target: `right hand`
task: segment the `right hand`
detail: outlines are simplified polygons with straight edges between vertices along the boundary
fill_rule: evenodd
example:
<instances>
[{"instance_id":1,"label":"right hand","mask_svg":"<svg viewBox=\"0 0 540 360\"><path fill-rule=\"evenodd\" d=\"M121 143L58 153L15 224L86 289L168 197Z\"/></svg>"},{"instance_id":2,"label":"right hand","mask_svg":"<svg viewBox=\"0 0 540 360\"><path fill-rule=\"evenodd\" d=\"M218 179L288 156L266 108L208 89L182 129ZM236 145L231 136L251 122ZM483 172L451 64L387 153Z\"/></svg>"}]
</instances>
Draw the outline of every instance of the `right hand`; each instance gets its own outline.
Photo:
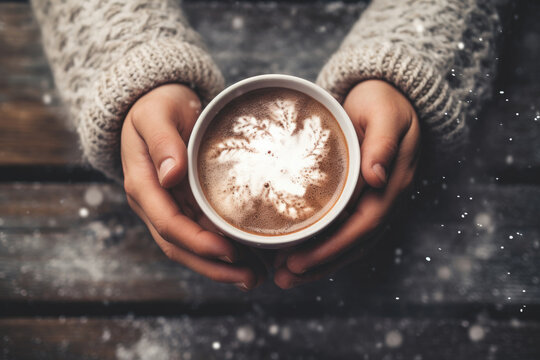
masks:
<instances>
[{"instance_id":1,"label":"right hand","mask_svg":"<svg viewBox=\"0 0 540 360\"><path fill-rule=\"evenodd\" d=\"M187 165L187 157L186 144L201 108L200 100L189 87L179 84L167 84L150 91L135 102L125 119L121 135L121 154L124 177L124 185L129 205L145 223L154 239L167 257L188 267L195 271L216 281L234 284L242 290L252 289L264 280L265 274L262 264L254 262L255 255L242 256L249 251L216 233L215 229L203 215L193 198L186 179ZM166 189L172 189L175 197Z\"/></svg>"}]
</instances>

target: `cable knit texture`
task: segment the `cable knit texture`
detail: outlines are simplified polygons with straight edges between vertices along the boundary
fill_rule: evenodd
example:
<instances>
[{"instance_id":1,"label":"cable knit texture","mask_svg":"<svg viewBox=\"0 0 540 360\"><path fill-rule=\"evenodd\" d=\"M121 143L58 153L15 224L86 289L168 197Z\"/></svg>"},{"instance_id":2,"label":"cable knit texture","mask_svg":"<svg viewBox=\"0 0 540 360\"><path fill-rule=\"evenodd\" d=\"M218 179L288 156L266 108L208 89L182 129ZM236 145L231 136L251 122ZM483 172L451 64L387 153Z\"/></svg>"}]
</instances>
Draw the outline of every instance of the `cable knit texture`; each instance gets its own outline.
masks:
<instances>
[{"instance_id":1,"label":"cable knit texture","mask_svg":"<svg viewBox=\"0 0 540 360\"><path fill-rule=\"evenodd\" d=\"M121 180L120 151L120 134L123 120L130 107L143 94L164 83L177 82L193 85L205 103L223 88L223 79L219 71L202 47L199 37L186 23L178 3L169 1L135 0L123 2L108 0L32 0L34 11L41 26L44 46L52 68L57 86L77 126L85 158L96 168L117 180ZM498 19L490 0L373 0L334 55L324 67L317 81L341 102L353 86L366 79L383 79L400 89L414 105L422 123L423 137L433 149L450 152L463 143L467 132L466 120L472 117L489 94L495 63L493 45Z\"/></svg>"},{"instance_id":2,"label":"cable knit texture","mask_svg":"<svg viewBox=\"0 0 540 360\"><path fill-rule=\"evenodd\" d=\"M223 77L214 63L205 51L199 37L188 25L177 2L168 1L134 0L123 2L108 0L32 0L35 15L41 27L44 47L53 71L56 85L78 130L85 159L93 166L110 177L120 181L122 177L120 158L120 134L123 121L129 109L138 98L159 85L174 82L187 84L193 87L205 104L224 87Z\"/></svg>"},{"instance_id":3,"label":"cable knit texture","mask_svg":"<svg viewBox=\"0 0 540 360\"><path fill-rule=\"evenodd\" d=\"M317 80L318 84L325 88L341 102L354 85L366 79L380 79L391 83L406 95L416 109L422 125L423 136L429 152L450 154L463 145L468 131L467 120L475 116L481 105L491 93L491 85L495 67L494 42L499 22L495 7L489 0L374 0L362 15L343 42L340 48L323 68Z\"/></svg>"}]
</instances>

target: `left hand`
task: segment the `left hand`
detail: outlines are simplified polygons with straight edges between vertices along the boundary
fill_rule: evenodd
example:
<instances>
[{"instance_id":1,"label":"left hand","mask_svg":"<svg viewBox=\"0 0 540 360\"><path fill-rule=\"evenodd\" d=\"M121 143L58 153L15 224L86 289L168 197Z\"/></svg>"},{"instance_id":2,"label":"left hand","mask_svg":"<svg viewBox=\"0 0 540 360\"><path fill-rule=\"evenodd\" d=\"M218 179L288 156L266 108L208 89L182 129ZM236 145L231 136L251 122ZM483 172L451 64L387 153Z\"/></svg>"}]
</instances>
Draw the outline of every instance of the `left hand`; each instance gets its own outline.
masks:
<instances>
[{"instance_id":1,"label":"left hand","mask_svg":"<svg viewBox=\"0 0 540 360\"><path fill-rule=\"evenodd\" d=\"M361 177L356 191L360 196L352 199L343 216L347 218L343 224L333 228L333 233L321 235L322 240L308 241L299 247L281 251L277 254L274 265L277 269L274 278L275 283L281 288L286 289L327 276L349 263L362 256L366 249L365 243L380 233L397 201L411 185L416 171L420 150L420 130L418 118L412 105L404 95L389 83L379 80L368 80L358 84L348 94L343 105L355 127L361 146Z\"/></svg>"}]
</instances>

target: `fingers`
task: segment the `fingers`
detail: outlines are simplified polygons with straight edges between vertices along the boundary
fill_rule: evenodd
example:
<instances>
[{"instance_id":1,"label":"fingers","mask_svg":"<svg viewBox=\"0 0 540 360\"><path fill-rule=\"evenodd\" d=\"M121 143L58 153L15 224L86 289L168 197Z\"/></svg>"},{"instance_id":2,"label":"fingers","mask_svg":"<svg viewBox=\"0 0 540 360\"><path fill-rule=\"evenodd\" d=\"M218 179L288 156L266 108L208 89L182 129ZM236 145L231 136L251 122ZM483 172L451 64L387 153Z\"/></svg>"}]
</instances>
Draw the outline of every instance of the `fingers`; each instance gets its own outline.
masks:
<instances>
[{"instance_id":1,"label":"fingers","mask_svg":"<svg viewBox=\"0 0 540 360\"><path fill-rule=\"evenodd\" d=\"M221 257L217 260L208 259L179 247L172 243L165 240L154 226L140 206L131 198L128 197L128 201L133 210L136 212L146 225L155 241L169 259L182 264L206 277L218 282L229 283L236 285L241 290L246 291L254 288L261 284L266 279L266 273L265 268L253 261L249 261L245 263L240 263L230 264L230 259Z\"/></svg>"},{"instance_id":2,"label":"fingers","mask_svg":"<svg viewBox=\"0 0 540 360\"><path fill-rule=\"evenodd\" d=\"M128 121L124 126L122 133L122 156L125 180L124 188L131 206L141 218L147 218L163 239L184 249L203 257L214 258L220 258L226 261L232 262L236 260L236 251L233 245L223 237L205 230L199 225L180 212L178 207L167 190L160 186L154 168L147 155L144 143L135 130Z\"/></svg>"},{"instance_id":3,"label":"fingers","mask_svg":"<svg viewBox=\"0 0 540 360\"><path fill-rule=\"evenodd\" d=\"M394 161L400 145L401 140L410 127L411 119L414 115L414 110L407 99L395 88L388 83L378 80L368 80L360 83L351 90L347 96L343 105L355 125L361 144L361 170L363 178L372 187L381 188L387 184Z\"/></svg>"},{"instance_id":4,"label":"fingers","mask_svg":"<svg viewBox=\"0 0 540 360\"><path fill-rule=\"evenodd\" d=\"M381 197L372 190L366 192L360 201L356 210L343 225L340 229L329 238L314 244L309 245L294 252L289 255L286 261L286 266L292 273L299 274L303 274L311 269L334 259L356 243L358 239L365 237L375 231L382 221L384 216L384 212L386 208Z\"/></svg>"},{"instance_id":5,"label":"fingers","mask_svg":"<svg viewBox=\"0 0 540 360\"><path fill-rule=\"evenodd\" d=\"M294 251L287 257L286 264L288 269L294 274L302 274L319 265L330 261L346 251L360 240L363 242L378 230L388 217L396 201L412 183L418 161L419 143L419 127L417 119L413 119L410 129L404 137L400 147L394 171L387 185L384 190L371 189L364 192L359 201L354 212L341 228L333 235L329 239L302 247Z\"/></svg>"},{"instance_id":6,"label":"fingers","mask_svg":"<svg viewBox=\"0 0 540 360\"><path fill-rule=\"evenodd\" d=\"M176 84L172 84L159 87L138 100L126 118L122 129L121 154L125 181L124 185L129 205L146 224L156 242L167 256L212 279L220 282L233 283L245 290L252 288L262 281L265 274L264 267L256 262L254 258L248 257L244 263L240 265L238 249L225 238L202 227L180 211L180 207L166 188L177 187L184 179L187 166L187 159L185 146L200 109L200 103L197 97L189 88ZM183 201L183 208L190 210L192 216L196 218L197 209L190 206L190 201Z\"/></svg>"},{"instance_id":7,"label":"fingers","mask_svg":"<svg viewBox=\"0 0 540 360\"><path fill-rule=\"evenodd\" d=\"M157 173L160 184L165 188L169 188L179 183L185 175L187 168L186 144L201 108L201 104L196 94L186 86L178 84L167 84L154 89L136 102L128 115L132 122L135 129L144 141L153 164Z\"/></svg>"},{"instance_id":8,"label":"fingers","mask_svg":"<svg viewBox=\"0 0 540 360\"><path fill-rule=\"evenodd\" d=\"M159 108L151 113L146 112L140 113L136 113L133 117L133 124L135 129L139 135L144 141L153 164L158 175L159 182L164 188L169 188L179 183L185 176L187 169L187 153L186 146L178 130L176 110L172 108Z\"/></svg>"},{"instance_id":9,"label":"fingers","mask_svg":"<svg viewBox=\"0 0 540 360\"><path fill-rule=\"evenodd\" d=\"M369 121L365 130L365 136L361 146L361 169L362 175L366 182L371 186L377 188L383 187L387 184L389 176L389 171L398 151L401 139L406 129L400 126L397 126L395 122L390 119L379 118L381 119L374 118ZM384 114L379 115L384 117Z\"/></svg>"},{"instance_id":10,"label":"fingers","mask_svg":"<svg viewBox=\"0 0 540 360\"><path fill-rule=\"evenodd\" d=\"M363 247L358 247L332 262L326 264L304 274L296 274L292 272L286 267L281 267L277 269L274 275L274 281L276 285L282 289L288 289L307 283L320 280L321 279L330 276L346 266L362 258L369 249L362 246Z\"/></svg>"},{"instance_id":11,"label":"fingers","mask_svg":"<svg viewBox=\"0 0 540 360\"><path fill-rule=\"evenodd\" d=\"M186 216L181 213L167 191L162 188L156 183L141 183L142 191L132 191L126 189L129 199L143 209L146 216L159 233L165 240L201 256L211 258L219 258L229 262L234 262L237 258L236 250L232 244L224 238L215 233L205 230L199 225Z\"/></svg>"},{"instance_id":12,"label":"fingers","mask_svg":"<svg viewBox=\"0 0 540 360\"><path fill-rule=\"evenodd\" d=\"M145 221L153 237L158 245L169 259L182 264L196 272L213 280L218 282L234 284L242 290L249 290L254 288L260 284L264 280L262 275L255 272L252 268L245 266L228 264L203 258L178 247L164 240L150 222Z\"/></svg>"}]
</instances>

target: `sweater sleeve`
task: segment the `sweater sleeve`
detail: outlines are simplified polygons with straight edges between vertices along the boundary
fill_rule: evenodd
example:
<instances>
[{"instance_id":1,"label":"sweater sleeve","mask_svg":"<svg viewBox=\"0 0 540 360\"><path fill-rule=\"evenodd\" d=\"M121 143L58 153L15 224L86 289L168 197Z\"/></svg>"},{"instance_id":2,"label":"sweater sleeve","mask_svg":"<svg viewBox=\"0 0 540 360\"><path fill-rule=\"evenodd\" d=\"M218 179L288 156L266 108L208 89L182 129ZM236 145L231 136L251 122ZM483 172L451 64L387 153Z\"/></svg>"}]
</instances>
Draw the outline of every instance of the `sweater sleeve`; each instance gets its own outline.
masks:
<instances>
[{"instance_id":1,"label":"sweater sleeve","mask_svg":"<svg viewBox=\"0 0 540 360\"><path fill-rule=\"evenodd\" d=\"M60 94L69 111L70 119L76 127L79 134L84 157L92 166L118 181L122 178L120 158L120 136L123 120L130 108L137 99L152 89L162 84L174 82L186 84L195 89L205 104L224 87L223 77L203 47L199 36L189 27L177 2L145 0L122 1L104 0L32 0L33 9L41 29L44 47Z\"/></svg>"},{"instance_id":2,"label":"sweater sleeve","mask_svg":"<svg viewBox=\"0 0 540 360\"><path fill-rule=\"evenodd\" d=\"M450 0L446 1L432 0L373 0L349 33L338 50L322 69L317 81L337 99L342 102L350 89L363 80L378 79L391 83L407 96L415 108L420 119L425 145L430 151L449 154L461 146L466 141L468 131L467 120L475 116L483 101L491 95L491 86L495 68L495 37L499 24L495 6L488 0Z\"/></svg>"}]
</instances>

